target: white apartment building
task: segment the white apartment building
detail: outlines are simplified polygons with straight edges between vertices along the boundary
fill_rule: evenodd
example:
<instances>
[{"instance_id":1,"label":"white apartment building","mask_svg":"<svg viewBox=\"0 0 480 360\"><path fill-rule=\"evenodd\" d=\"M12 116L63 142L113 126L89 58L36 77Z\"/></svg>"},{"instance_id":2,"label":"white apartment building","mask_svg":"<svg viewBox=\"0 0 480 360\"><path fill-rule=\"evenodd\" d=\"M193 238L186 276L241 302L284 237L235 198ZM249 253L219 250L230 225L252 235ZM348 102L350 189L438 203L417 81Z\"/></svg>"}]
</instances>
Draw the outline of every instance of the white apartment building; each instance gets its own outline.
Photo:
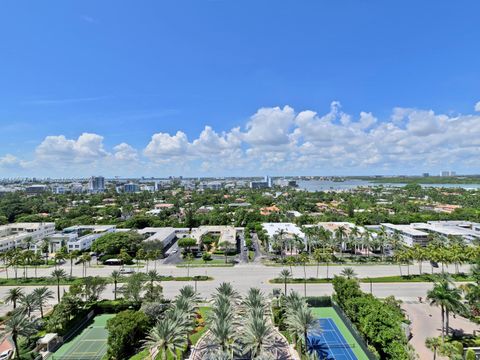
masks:
<instances>
[{"instance_id":1,"label":"white apartment building","mask_svg":"<svg viewBox=\"0 0 480 360\"><path fill-rule=\"evenodd\" d=\"M66 227L63 231L64 234L75 234L76 236L69 238L66 244L67 248L69 252L77 250L81 251L90 249L94 241L107 233L116 232L116 225L78 225L67 228Z\"/></svg>"},{"instance_id":2,"label":"white apartment building","mask_svg":"<svg viewBox=\"0 0 480 360\"><path fill-rule=\"evenodd\" d=\"M419 244L425 247L428 243L428 232L423 231L416 228L409 224L401 224L401 225L386 223L379 224L384 227L389 234L394 234L392 233L398 232L402 237L407 246L411 246L415 244Z\"/></svg>"},{"instance_id":3,"label":"white apartment building","mask_svg":"<svg viewBox=\"0 0 480 360\"><path fill-rule=\"evenodd\" d=\"M0 226L0 253L18 247L24 247L24 242L26 238L31 237L34 243L41 241L54 233L55 229L55 223L14 223Z\"/></svg>"}]
</instances>

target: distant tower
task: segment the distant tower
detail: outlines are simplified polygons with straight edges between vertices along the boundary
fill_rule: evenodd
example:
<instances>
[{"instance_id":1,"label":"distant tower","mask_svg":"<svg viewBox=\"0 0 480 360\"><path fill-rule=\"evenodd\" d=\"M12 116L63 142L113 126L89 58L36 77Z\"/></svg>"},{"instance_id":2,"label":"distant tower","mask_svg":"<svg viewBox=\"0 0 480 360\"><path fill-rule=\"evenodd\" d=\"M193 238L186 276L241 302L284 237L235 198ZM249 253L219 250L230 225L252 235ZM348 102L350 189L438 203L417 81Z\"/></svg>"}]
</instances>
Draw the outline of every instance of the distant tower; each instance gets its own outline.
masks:
<instances>
[{"instance_id":1,"label":"distant tower","mask_svg":"<svg viewBox=\"0 0 480 360\"><path fill-rule=\"evenodd\" d=\"M272 180L268 175L264 177L264 182L267 183L267 187L271 188L272 186Z\"/></svg>"},{"instance_id":2,"label":"distant tower","mask_svg":"<svg viewBox=\"0 0 480 360\"><path fill-rule=\"evenodd\" d=\"M105 178L102 176L93 176L89 179L89 183L88 185L89 191L94 193L99 192L103 192L105 189Z\"/></svg>"}]
</instances>

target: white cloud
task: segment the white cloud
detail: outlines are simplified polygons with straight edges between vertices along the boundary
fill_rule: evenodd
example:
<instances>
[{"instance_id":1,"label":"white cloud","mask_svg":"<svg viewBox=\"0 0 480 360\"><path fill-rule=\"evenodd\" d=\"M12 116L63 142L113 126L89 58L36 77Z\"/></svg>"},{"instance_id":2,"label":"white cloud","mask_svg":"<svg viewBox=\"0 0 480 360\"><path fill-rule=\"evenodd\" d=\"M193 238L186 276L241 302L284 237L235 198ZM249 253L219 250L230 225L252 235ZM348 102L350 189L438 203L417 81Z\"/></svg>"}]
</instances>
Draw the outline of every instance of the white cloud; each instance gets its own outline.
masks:
<instances>
[{"instance_id":1,"label":"white cloud","mask_svg":"<svg viewBox=\"0 0 480 360\"><path fill-rule=\"evenodd\" d=\"M246 131L243 135L243 140L248 143L257 146L280 146L289 143L289 131L292 126L295 115L294 110L288 106L284 106L283 109L279 107L267 108L261 108L251 117L246 126Z\"/></svg>"},{"instance_id":2,"label":"white cloud","mask_svg":"<svg viewBox=\"0 0 480 360\"><path fill-rule=\"evenodd\" d=\"M39 146L35 150L37 160L41 161L54 162L81 163L86 163L96 161L106 157L109 155L104 149L103 140L103 136L91 133L83 133L76 139L67 139L64 135L54 136L47 136Z\"/></svg>"},{"instance_id":3,"label":"white cloud","mask_svg":"<svg viewBox=\"0 0 480 360\"><path fill-rule=\"evenodd\" d=\"M476 110L474 111L480 112L480 101L476 103L474 109Z\"/></svg>"},{"instance_id":4,"label":"white cloud","mask_svg":"<svg viewBox=\"0 0 480 360\"><path fill-rule=\"evenodd\" d=\"M123 161L138 161L138 151L127 143L122 143L117 145L113 148L114 152L113 156L116 160Z\"/></svg>"},{"instance_id":5,"label":"white cloud","mask_svg":"<svg viewBox=\"0 0 480 360\"><path fill-rule=\"evenodd\" d=\"M172 158L176 158L187 155L189 144L187 136L183 131L177 131L175 135L171 136L170 134L166 133L157 133L152 136L151 140L146 147L144 151L145 156L156 162L162 162L168 160Z\"/></svg>"},{"instance_id":6,"label":"white cloud","mask_svg":"<svg viewBox=\"0 0 480 360\"><path fill-rule=\"evenodd\" d=\"M21 165L21 161L18 158L11 154L7 154L2 157L0 157L0 167L8 168L9 167L14 167L20 165Z\"/></svg>"},{"instance_id":7,"label":"white cloud","mask_svg":"<svg viewBox=\"0 0 480 360\"><path fill-rule=\"evenodd\" d=\"M432 110L398 107L393 109L391 115L385 119L378 119L372 112L362 111L357 114L348 114L343 111L340 102L334 101L327 112L323 114L308 109L297 112L291 106L260 108L242 124L228 131L219 131L210 126L205 126L201 132L190 140L185 132L178 131L174 134L163 132L154 133L141 152L124 141L109 150L105 149L102 135L85 133L74 139L69 139L62 135L46 137L36 149L34 158L29 163L10 155L0 157L0 167L13 167L19 165L32 171L43 169L68 173L74 168L78 176L97 168L103 171L121 175L123 171L132 171L128 175L152 174L219 175L228 174L243 175L263 173L277 174L294 173L322 174L343 173L374 173L388 169L390 173L433 171L447 167L462 172L477 172L480 165L480 113L454 116L436 113Z\"/></svg>"}]
</instances>

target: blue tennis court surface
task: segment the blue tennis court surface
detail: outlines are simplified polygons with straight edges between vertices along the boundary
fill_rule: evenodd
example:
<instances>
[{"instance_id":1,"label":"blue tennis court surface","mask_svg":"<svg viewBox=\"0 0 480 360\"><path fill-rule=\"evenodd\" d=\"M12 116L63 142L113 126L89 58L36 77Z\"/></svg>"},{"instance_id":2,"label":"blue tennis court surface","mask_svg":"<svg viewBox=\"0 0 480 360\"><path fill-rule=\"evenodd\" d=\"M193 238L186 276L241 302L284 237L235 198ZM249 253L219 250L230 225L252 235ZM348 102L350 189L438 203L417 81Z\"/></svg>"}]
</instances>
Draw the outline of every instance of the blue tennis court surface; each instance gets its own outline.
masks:
<instances>
[{"instance_id":1,"label":"blue tennis court surface","mask_svg":"<svg viewBox=\"0 0 480 360\"><path fill-rule=\"evenodd\" d=\"M358 360L352 349L356 344L348 344L332 318L323 318L318 320L320 324L320 330L314 330L308 334L308 345L311 352L316 351L320 360Z\"/></svg>"}]
</instances>

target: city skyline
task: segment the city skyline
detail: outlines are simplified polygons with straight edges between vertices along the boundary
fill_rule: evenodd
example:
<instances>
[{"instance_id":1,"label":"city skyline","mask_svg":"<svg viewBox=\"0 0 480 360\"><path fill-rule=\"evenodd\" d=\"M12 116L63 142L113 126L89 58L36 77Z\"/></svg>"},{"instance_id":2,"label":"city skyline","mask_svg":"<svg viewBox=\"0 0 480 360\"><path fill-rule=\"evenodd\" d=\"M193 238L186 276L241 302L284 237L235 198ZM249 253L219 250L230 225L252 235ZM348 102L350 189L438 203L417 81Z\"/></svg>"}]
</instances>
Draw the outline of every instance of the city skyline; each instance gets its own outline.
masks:
<instances>
[{"instance_id":1,"label":"city skyline","mask_svg":"<svg viewBox=\"0 0 480 360\"><path fill-rule=\"evenodd\" d=\"M147 2L145 6L88 1L67 3L55 1L56 6L46 7L32 3L28 11L18 3L5 3L0 16L5 50L0 60L0 177L82 177L97 173L106 176L167 176L312 175L436 174L451 169L460 174L478 174L480 166L480 107L477 29L474 22L480 6L472 1L461 7L430 1L386 5L382 1L325 3L321 2L303 2L294 6L287 3L213 1Z\"/></svg>"}]
</instances>

